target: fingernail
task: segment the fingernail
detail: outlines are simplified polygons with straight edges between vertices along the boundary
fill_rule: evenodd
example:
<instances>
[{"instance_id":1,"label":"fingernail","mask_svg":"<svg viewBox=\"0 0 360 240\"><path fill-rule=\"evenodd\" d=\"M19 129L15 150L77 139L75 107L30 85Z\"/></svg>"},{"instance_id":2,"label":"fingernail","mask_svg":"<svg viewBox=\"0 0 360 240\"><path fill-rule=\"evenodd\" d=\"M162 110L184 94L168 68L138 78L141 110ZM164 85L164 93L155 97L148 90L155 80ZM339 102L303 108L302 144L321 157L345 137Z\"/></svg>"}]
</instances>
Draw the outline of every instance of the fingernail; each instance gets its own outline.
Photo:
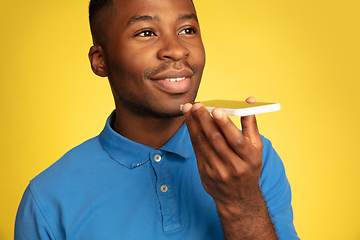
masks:
<instances>
[{"instance_id":1,"label":"fingernail","mask_svg":"<svg viewBox=\"0 0 360 240\"><path fill-rule=\"evenodd\" d=\"M187 103L188 104L184 104L180 105L180 108L183 113L184 113L188 112L191 108L192 105Z\"/></svg>"},{"instance_id":2,"label":"fingernail","mask_svg":"<svg viewBox=\"0 0 360 240\"><path fill-rule=\"evenodd\" d=\"M194 104L192 109L194 110L192 111L195 111L201 107L203 105L200 103L196 103Z\"/></svg>"},{"instance_id":3,"label":"fingernail","mask_svg":"<svg viewBox=\"0 0 360 240\"><path fill-rule=\"evenodd\" d=\"M213 117L217 119L218 119L222 118L224 114L223 110L219 108L215 108L212 112Z\"/></svg>"},{"instance_id":4,"label":"fingernail","mask_svg":"<svg viewBox=\"0 0 360 240\"><path fill-rule=\"evenodd\" d=\"M250 104L252 104L256 102L256 99L253 97L248 97L245 101Z\"/></svg>"}]
</instances>

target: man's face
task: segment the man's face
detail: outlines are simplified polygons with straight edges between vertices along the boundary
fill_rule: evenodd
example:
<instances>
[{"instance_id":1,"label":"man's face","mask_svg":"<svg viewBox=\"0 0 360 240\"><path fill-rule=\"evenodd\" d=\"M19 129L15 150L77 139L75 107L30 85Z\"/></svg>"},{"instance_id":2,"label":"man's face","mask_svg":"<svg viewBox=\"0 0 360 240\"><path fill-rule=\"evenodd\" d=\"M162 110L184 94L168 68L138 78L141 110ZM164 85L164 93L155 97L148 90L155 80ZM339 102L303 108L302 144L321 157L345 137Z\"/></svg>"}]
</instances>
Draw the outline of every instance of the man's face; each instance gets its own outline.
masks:
<instances>
[{"instance_id":1,"label":"man's face","mask_svg":"<svg viewBox=\"0 0 360 240\"><path fill-rule=\"evenodd\" d=\"M149 115L153 117L173 117L181 115L179 105L188 102L193 102L196 96L205 62L205 54L195 10L190 0L114 0L114 12L115 16L110 24L108 31L108 40L104 47L105 59L109 79L115 99L116 106L141 115Z\"/></svg>"}]
</instances>

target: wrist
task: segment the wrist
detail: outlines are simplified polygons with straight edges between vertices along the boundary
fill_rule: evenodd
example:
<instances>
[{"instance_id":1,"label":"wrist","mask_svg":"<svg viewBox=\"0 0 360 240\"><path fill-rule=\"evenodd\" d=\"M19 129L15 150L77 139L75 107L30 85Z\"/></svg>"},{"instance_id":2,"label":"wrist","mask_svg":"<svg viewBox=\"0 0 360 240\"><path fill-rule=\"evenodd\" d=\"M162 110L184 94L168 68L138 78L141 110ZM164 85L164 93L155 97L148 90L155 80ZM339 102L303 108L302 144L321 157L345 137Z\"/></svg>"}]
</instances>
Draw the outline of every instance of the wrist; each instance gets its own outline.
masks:
<instances>
[{"instance_id":1,"label":"wrist","mask_svg":"<svg viewBox=\"0 0 360 240\"><path fill-rule=\"evenodd\" d=\"M237 199L236 201L215 201L220 219L223 222L240 222L246 225L253 225L257 221L263 221L268 222L272 225L271 221L266 204L266 203L259 188L250 194L248 194L246 198Z\"/></svg>"},{"instance_id":2,"label":"wrist","mask_svg":"<svg viewBox=\"0 0 360 240\"><path fill-rule=\"evenodd\" d=\"M275 230L270 218L265 201L261 194L261 197L247 201L245 201L234 203L215 202L216 204L220 220L224 230L225 238L229 240L237 239L241 236L242 239L277 239L275 232Z\"/></svg>"}]
</instances>

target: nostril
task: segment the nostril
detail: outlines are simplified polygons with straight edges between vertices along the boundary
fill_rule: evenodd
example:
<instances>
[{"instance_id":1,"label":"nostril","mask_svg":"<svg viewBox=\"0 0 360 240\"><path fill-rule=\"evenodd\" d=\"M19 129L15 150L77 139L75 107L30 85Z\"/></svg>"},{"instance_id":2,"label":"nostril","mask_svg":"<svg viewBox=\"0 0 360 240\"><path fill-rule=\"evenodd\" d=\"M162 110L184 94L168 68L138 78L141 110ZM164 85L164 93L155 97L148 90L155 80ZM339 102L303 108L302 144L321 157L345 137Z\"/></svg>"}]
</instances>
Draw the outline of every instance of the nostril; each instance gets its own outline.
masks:
<instances>
[{"instance_id":1,"label":"nostril","mask_svg":"<svg viewBox=\"0 0 360 240\"><path fill-rule=\"evenodd\" d=\"M178 40L174 39L168 39L163 41L164 44L160 50L159 48L158 54L158 58L161 59L171 59L175 61L177 61L187 57L190 53L190 52L183 44L183 43Z\"/></svg>"}]
</instances>

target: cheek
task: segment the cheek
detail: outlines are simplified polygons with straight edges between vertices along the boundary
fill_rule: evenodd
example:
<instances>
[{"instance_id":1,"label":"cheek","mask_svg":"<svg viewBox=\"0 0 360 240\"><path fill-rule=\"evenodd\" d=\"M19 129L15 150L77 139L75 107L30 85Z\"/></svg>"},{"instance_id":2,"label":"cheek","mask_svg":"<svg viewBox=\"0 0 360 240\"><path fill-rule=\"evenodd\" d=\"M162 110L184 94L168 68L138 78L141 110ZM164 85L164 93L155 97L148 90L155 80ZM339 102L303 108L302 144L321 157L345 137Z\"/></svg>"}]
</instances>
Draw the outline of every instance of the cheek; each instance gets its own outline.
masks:
<instances>
[{"instance_id":1,"label":"cheek","mask_svg":"<svg viewBox=\"0 0 360 240\"><path fill-rule=\"evenodd\" d=\"M202 63L202 67L204 67L206 60L206 58L204 46L201 46L199 49L199 56L201 57L198 57L202 60L200 60Z\"/></svg>"},{"instance_id":2,"label":"cheek","mask_svg":"<svg viewBox=\"0 0 360 240\"><path fill-rule=\"evenodd\" d=\"M202 45L197 47L192 50L192 55L200 73L203 69L205 64L205 59L206 59L205 55L205 51L203 46Z\"/></svg>"},{"instance_id":3,"label":"cheek","mask_svg":"<svg viewBox=\"0 0 360 240\"><path fill-rule=\"evenodd\" d=\"M145 77L146 68L147 69L152 68L156 66L156 58L154 58L154 54L152 52L139 50L137 51L127 51L126 55L125 55L120 59L119 64L123 70L130 74L134 77L141 78Z\"/></svg>"},{"instance_id":4,"label":"cheek","mask_svg":"<svg viewBox=\"0 0 360 240\"><path fill-rule=\"evenodd\" d=\"M136 57L130 52L126 51L121 54L118 54L111 59L109 67L109 72L112 78L117 81L127 82L132 83L130 82L136 81L137 78L141 77L142 73L141 65L142 66L144 66L141 59Z\"/></svg>"}]
</instances>

